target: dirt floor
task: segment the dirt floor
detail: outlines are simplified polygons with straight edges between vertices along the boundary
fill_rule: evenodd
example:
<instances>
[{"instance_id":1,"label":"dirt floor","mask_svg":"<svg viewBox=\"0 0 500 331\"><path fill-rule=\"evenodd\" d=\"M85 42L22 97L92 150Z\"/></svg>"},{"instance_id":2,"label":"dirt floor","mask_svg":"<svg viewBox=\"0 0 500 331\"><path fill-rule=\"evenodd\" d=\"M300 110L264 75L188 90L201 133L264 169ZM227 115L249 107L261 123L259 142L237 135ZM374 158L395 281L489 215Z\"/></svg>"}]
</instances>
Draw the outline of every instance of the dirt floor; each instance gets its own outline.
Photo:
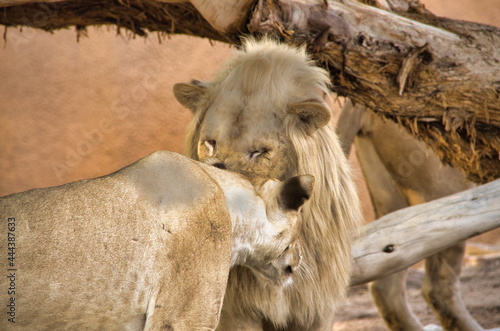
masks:
<instances>
[{"instance_id":1,"label":"dirt floor","mask_svg":"<svg viewBox=\"0 0 500 331\"><path fill-rule=\"evenodd\" d=\"M500 328L500 246L487 246L476 244L469 244L467 250L467 255L461 277L461 291L462 297L471 314L484 329ZM379 316L376 308L372 301L366 284L351 288L348 293L348 300L337 314L334 331L349 331L353 330L364 331L382 331L387 329L383 321ZM424 276L424 269L421 264L409 270L407 285L407 295L408 301L415 315L421 320L424 325L440 324L421 295L421 288Z\"/></svg>"}]
</instances>

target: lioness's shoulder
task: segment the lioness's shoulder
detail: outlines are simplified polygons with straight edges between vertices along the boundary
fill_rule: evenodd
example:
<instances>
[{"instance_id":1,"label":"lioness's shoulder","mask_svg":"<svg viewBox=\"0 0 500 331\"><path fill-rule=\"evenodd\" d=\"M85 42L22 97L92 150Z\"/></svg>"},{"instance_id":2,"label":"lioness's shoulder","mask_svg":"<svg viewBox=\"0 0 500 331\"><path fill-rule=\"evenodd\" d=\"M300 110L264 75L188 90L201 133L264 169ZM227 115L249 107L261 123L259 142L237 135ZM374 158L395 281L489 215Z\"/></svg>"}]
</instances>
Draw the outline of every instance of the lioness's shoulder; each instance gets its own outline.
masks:
<instances>
[{"instance_id":1,"label":"lioness's shoulder","mask_svg":"<svg viewBox=\"0 0 500 331\"><path fill-rule=\"evenodd\" d=\"M185 204L196 201L208 199L214 196L222 196L221 188L218 184L200 165L200 163L178 153L163 150L157 151L145 157L125 168L119 171L114 175L115 179L136 190L140 190L145 195L155 200L170 201L170 203L179 202L183 200Z\"/></svg>"}]
</instances>

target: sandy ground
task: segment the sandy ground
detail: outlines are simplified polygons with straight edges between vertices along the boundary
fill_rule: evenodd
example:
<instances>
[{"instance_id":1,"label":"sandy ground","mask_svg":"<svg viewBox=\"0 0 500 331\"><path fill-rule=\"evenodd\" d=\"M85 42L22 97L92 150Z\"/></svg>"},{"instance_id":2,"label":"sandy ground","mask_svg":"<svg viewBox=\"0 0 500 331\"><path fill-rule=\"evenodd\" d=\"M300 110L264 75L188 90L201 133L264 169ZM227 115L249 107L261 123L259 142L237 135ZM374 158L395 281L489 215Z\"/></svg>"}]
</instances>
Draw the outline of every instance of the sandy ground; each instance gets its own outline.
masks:
<instances>
[{"instance_id":1,"label":"sandy ground","mask_svg":"<svg viewBox=\"0 0 500 331\"><path fill-rule=\"evenodd\" d=\"M471 244L467 248L468 255L464 262L464 266L461 276L461 292L463 300L472 315L482 327L488 329L500 327L500 250L496 247L490 247L491 251L480 245ZM366 331L383 331L387 329L383 321L379 316L376 308L372 301L366 284L351 288L348 293L348 298L346 302L337 314L334 331L349 331L353 330ZM408 301L415 315L426 325L439 323L421 295L421 288L425 270L419 266L410 269L407 281L407 295Z\"/></svg>"}]
</instances>

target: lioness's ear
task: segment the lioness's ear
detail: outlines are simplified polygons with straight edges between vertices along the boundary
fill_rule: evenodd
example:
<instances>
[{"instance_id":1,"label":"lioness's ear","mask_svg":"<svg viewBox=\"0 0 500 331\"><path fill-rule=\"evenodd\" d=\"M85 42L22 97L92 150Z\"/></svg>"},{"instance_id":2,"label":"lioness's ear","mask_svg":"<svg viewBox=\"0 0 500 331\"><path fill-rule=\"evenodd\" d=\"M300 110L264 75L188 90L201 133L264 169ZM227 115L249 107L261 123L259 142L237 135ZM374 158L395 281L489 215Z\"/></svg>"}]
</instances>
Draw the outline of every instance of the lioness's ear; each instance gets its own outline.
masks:
<instances>
[{"instance_id":1,"label":"lioness's ear","mask_svg":"<svg viewBox=\"0 0 500 331\"><path fill-rule=\"evenodd\" d=\"M174 95L181 105L191 110L193 114L197 111L197 106L198 102L203 96L206 93L207 89L206 85L199 81L194 80L190 83L178 83L174 85L173 90Z\"/></svg>"},{"instance_id":2,"label":"lioness's ear","mask_svg":"<svg viewBox=\"0 0 500 331\"><path fill-rule=\"evenodd\" d=\"M314 177L311 175L302 175L286 179L282 184L278 198L279 205L286 210L298 210L310 197L313 189L314 181Z\"/></svg>"},{"instance_id":3,"label":"lioness's ear","mask_svg":"<svg viewBox=\"0 0 500 331\"><path fill-rule=\"evenodd\" d=\"M289 114L296 115L298 116L298 123L307 134L310 135L320 128L326 125L330 121L331 115L330 110L323 104L319 102L315 101L303 101L305 102L294 103L289 105L287 110Z\"/></svg>"}]
</instances>

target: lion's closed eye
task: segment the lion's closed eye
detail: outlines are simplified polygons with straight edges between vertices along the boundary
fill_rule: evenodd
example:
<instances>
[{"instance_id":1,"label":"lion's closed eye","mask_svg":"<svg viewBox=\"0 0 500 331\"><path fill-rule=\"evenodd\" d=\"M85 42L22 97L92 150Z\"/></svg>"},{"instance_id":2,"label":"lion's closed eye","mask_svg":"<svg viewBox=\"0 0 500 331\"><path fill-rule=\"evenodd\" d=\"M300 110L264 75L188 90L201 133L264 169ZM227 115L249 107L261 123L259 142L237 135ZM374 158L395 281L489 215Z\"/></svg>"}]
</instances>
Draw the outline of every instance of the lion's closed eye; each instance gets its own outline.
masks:
<instances>
[{"instance_id":1,"label":"lion's closed eye","mask_svg":"<svg viewBox=\"0 0 500 331\"><path fill-rule=\"evenodd\" d=\"M261 151L253 151L249 153L249 159L252 160L259 156L261 153Z\"/></svg>"},{"instance_id":2,"label":"lion's closed eye","mask_svg":"<svg viewBox=\"0 0 500 331\"><path fill-rule=\"evenodd\" d=\"M251 151L248 155L250 160L254 160L258 158L260 156L265 156L269 151L270 150L266 148L262 148L257 150Z\"/></svg>"}]
</instances>

